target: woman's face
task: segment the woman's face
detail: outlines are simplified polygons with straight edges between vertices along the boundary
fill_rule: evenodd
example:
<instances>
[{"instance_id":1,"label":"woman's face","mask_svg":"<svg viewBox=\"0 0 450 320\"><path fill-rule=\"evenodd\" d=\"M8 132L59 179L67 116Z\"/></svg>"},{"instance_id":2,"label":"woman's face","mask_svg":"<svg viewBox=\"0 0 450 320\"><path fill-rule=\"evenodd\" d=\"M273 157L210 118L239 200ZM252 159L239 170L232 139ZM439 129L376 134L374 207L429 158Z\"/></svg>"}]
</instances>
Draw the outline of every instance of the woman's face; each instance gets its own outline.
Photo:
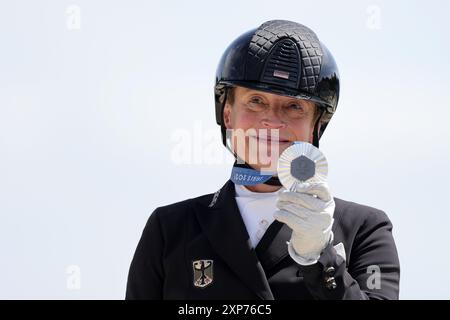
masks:
<instances>
[{"instance_id":1,"label":"woman's face","mask_svg":"<svg viewBox=\"0 0 450 320\"><path fill-rule=\"evenodd\" d=\"M292 98L241 87L235 87L232 105L228 100L225 105L223 117L228 136L232 138L232 147L239 157L244 160L254 168L260 170L267 170L275 172L279 155L295 141L303 141L312 143L314 126L315 104L310 101Z\"/></svg>"}]
</instances>

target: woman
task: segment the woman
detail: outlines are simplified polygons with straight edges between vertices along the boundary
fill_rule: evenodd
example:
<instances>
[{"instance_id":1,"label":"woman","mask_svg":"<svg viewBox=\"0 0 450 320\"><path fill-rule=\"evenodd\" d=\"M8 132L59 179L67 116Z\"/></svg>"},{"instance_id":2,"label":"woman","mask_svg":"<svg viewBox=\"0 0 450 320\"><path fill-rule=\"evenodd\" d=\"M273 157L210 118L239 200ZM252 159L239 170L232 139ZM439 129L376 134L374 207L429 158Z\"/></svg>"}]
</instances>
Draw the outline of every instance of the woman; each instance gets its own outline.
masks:
<instances>
[{"instance_id":1,"label":"woman","mask_svg":"<svg viewBox=\"0 0 450 320\"><path fill-rule=\"evenodd\" d=\"M337 108L339 92L339 73L332 55L309 28L291 21L276 20L266 22L257 28L245 33L232 42L223 55L217 71L215 91L216 105L216 121L220 125L224 145L231 150L236 159L230 180L217 192L158 208L151 215L141 237L130 268L126 299L398 299L400 270L398 256L392 233L392 224L385 213L377 209L332 197L327 183L305 183L295 191L288 191L281 184L274 171L279 155L295 141L309 142L318 148L319 140ZM267 157L260 157L261 150L267 150Z\"/></svg>"}]
</instances>

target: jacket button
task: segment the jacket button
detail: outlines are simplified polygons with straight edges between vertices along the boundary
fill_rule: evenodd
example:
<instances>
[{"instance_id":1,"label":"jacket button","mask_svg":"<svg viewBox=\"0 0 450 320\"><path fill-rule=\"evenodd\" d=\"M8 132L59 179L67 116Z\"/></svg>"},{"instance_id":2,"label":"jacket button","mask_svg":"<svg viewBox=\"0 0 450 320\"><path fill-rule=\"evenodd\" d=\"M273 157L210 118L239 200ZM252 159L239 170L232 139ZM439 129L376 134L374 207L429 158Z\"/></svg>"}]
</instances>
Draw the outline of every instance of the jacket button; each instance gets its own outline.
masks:
<instances>
[{"instance_id":1,"label":"jacket button","mask_svg":"<svg viewBox=\"0 0 450 320\"><path fill-rule=\"evenodd\" d=\"M325 275L332 276L335 274L335 268L331 266L330 267L326 267L324 271L327 274Z\"/></svg>"},{"instance_id":2,"label":"jacket button","mask_svg":"<svg viewBox=\"0 0 450 320\"><path fill-rule=\"evenodd\" d=\"M334 277L326 277L325 280L325 285L327 289L332 290L336 289L337 285Z\"/></svg>"}]
</instances>

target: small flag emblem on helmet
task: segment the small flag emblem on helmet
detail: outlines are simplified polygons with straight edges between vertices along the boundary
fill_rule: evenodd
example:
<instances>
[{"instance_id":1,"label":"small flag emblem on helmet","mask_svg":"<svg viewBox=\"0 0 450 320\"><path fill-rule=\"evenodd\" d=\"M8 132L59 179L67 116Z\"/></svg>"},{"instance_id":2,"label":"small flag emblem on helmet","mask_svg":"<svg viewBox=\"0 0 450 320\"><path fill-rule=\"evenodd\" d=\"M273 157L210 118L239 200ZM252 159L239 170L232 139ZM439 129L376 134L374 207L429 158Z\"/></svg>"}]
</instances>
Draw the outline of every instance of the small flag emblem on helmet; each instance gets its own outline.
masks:
<instances>
[{"instance_id":1,"label":"small flag emblem on helmet","mask_svg":"<svg viewBox=\"0 0 450 320\"><path fill-rule=\"evenodd\" d=\"M286 79L289 79L289 72L287 72L279 70L274 70L273 75L275 77Z\"/></svg>"}]
</instances>

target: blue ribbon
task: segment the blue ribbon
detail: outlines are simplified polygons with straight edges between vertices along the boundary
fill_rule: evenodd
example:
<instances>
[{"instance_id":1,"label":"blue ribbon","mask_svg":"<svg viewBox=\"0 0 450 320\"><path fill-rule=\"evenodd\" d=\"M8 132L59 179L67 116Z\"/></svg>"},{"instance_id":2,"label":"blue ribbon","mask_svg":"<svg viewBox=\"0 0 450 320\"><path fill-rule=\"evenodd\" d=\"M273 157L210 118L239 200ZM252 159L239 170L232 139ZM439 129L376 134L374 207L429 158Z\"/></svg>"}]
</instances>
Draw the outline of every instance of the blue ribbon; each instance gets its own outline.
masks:
<instances>
[{"instance_id":1,"label":"blue ribbon","mask_svg":"<svg viewBox=\"0 0 450 320\"><path fill-rule=\"evenodd\" d=\"M239 167L233 166L230 180L231 179L236 185L255 185L263 183L270 179L272 176L272 174L263 174L257 170L253 169Z\"/></svg>"}]
</instances>

